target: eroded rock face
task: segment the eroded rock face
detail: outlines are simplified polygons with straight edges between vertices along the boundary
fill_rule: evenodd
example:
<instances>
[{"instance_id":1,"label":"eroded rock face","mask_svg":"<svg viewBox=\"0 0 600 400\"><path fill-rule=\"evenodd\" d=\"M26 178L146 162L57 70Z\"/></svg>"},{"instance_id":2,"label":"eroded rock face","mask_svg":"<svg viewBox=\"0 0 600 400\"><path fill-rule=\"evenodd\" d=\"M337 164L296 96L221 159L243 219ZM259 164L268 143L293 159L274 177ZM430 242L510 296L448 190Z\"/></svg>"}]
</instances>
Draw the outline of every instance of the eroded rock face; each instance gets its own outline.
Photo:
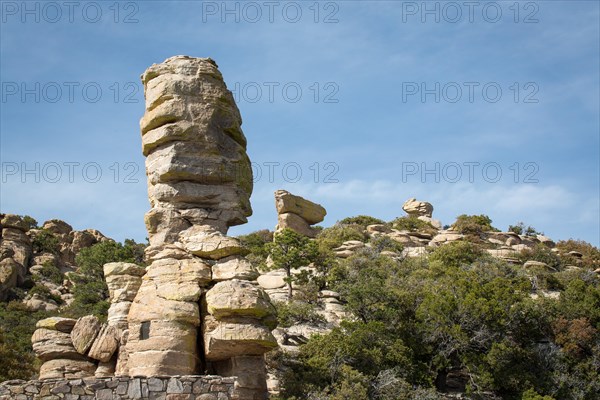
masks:
<instances>
[{"instance_id":1,"label":"eroded rock face","mask_svg":"<svg viewBox=\"0 0 600 400\"><path fill-rule=\"evenodd\" d=\"M278 216L278 224L275 231L279 231L288 228L300 234L310 237L315 237L317 232L311 225L322 222L326 214L326 210L321 205L314 203L299 196L294 195L284 190L277 190L275 193L275 203Z\"/></svg>"},{"instance_id":2,"label":"eroded rock face","mask_svg":"<svg viewBox=\"0 0 600 400\"><path fill-rule=\"evenodd\" d=\"M238 240L226 235L228 228L245 222L251 211L249 199L252 191L252 176L249 159L246 153L246 139L241 129L241 118L231 92L227 89L215 62L210 59L177 56L150 67L142 76L145 91L146 111L141 121L142 149L145 156L151 210L144 216L150 244L145 253L149 264L133 299L128 296L129 289L111 289L111 297L118 298L109 311L109 321L123 322L122 314L128 309L126 333L121 336L116 373L137 376L177 375L196 374L215 369L210 363L219 362L234 366L226 370L229 375L250 374L247 363L229 361L234 358L251 354L264 370L263 354L277 345L267 326L274 310L267 295L256 285L250 282L259 276L244 256L246 252ZM261 383L248 388L248 393L238 395L240 399L265 397L265 385ZM108 273L109 287L123 282Z\"/></svg>"},{"instance_id":3,"label":"eroded rock face","mask_svg":"<svg viewBox=\"0 0 600 400\"><path fill-rule=\"evenodd\" d=\"M32 257L32 245L30 240L26 233L28 228L26 223L20 216L12 214L0 214L0 301L5 300L9 290L23 283Z\"/></svg>"}]
</instances>

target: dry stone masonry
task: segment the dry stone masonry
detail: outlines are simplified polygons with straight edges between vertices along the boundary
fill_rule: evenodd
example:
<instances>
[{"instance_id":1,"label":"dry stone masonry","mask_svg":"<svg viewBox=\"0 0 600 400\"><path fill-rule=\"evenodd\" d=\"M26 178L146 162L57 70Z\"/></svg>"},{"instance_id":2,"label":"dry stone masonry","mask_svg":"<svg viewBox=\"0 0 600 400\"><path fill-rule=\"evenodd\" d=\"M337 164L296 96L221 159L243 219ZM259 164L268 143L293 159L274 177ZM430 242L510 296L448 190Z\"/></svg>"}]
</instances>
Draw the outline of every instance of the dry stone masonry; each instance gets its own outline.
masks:
<instances>
[{"instance_id":1,"label":"dry stone masonry","mask_svg":"<svg viewBox=\"0 0 600 400\"><path fill-rule=\"evenodd\" d=\"M235 379L216 376L182 376L180 377L161 377L139 378L119 377L105 378L61 379L53 379L27 382L21 380L7 381L0 384L0 400L55 400L59 399L72 400L110 400L119 399L124 400L131 399L166 400L229 400L234 398L234 387Z\"/></svg>"}]
</instances>

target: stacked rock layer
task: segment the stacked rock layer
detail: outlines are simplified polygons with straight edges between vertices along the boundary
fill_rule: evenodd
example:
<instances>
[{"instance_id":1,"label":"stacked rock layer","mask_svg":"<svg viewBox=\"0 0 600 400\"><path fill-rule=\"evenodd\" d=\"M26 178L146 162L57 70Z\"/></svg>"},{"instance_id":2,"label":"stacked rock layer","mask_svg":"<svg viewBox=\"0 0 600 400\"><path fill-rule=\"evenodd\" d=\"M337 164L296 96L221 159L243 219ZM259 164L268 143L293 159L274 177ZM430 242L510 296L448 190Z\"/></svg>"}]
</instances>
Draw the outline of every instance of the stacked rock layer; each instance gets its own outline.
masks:
<instances>
[{"instance_id":1,"label":"stacked rock layer","mask_svg":"<svg viewBox=\"0 0 600 400\"><path fill-rule=\"evenodd\" d=\"M239 398L262 398L266 393L263 354L277 345L269 327L275 313L267 294L254 281L259 275L244 257L245 251L237 239L226 236L228 228L245 222L251 211L249 199L252 191L252 176L239 112L214 60L177 56L150 67L142 76L145 91L146 111L141 121L141 129L151 207L145 218L150 244L145 254L149 263L128 313L127 366L129 376L185 375L209 372L241 376L238 383ZM127 297L111 305L122 304L123 310L129 306ZM258 379L243 376L250 373Z\"/></svg>"}]
</instances>

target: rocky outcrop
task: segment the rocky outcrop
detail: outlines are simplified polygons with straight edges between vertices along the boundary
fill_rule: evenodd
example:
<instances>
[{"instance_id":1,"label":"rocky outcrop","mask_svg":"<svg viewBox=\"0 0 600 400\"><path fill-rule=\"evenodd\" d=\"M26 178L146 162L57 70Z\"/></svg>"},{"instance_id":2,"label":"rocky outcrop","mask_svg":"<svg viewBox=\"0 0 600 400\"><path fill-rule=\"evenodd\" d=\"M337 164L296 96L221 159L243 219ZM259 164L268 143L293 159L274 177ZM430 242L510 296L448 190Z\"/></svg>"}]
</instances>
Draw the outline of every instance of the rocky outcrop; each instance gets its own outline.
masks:
<instances>
[{"instance_id":1,"label":"rocky outcrop","mask_svg":"<svg viewBox=\"0 0 600 400\"><path fill-rule=\"evenodd\" d=\"M75 348L70 334L77 321L71 319L54 317L38 321L36 326L37 330L33 334L32 339L33 349L37 356L43 363L40 369L40 379L65 378L77 378L93 376L96 366L93 360L82 354Z\"/></svg>"},{"instance_id":2,"label":"rocky outcrop","mask_svg":"<svg viewBox=\"0 0 600 400\"><path fill-rule=\"evenodd\" d=\"M32 256L32 247L31 242L26 233L28 229L27 224L20 216L11 214L0 214L0 301L5 299L9 290L23 283L29 267L29 263Z\"/></svg>"},{"instance_id":3,"label":"rocky outcrop","mask_svg":"<svg viewBox=\"0 0 600 400\"><path fill-rule=\"evenodd\" d=\"M278 223L276 229L278 231L288 228L300 234L310 237L315 237L317 232L311 225L322 222L326 214L326 210L321 205L314 203L299 196L294 195L284 190L277 190L275 193L275 203L278 216Z\"/></svg>"},{"instance_id":4,"label":"rocky outcrop","mask_svg":"<svg viewBox=\"0 0 600 400\"><path fill-rule=\"evenodd\" d=\"M96 230L74 231L71 226L63 221L55 219L45 222L40 229L31 227L36 221L12 214L0 214L0 301L7 299L13 288L20 287L29 279L29 275L37 275L35 279L38 285L45 286L53 295L61 297L62 301L68 304L71 298L66 288L55 282L48 281L40 272L45 266L55 267L63 273L75 270L75 257L82 249L104 240L109 240ZM52 311L58 309L58 304L54 301L36 295L28 295L24 300L24 304L33 310L41 310Z\"/></svg>"}]
</instances>

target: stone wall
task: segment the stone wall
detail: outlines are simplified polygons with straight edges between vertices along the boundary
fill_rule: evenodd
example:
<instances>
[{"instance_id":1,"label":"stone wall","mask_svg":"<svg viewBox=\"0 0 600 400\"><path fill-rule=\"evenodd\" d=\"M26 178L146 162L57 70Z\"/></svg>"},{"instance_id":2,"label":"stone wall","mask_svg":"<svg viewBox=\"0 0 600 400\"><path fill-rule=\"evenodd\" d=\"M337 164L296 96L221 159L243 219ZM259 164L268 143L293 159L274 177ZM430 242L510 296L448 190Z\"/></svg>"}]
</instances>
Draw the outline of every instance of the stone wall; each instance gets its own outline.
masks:
<instances>
[{"instance_id":1,"label":"stone wall","mask_svg":"<svg viewBox=\"0 0 600 400\"><path fill-rule=\"evenodd\" d=\"M203 376L182 376L180 377L161 377L139 378L120 377L106 378L88 378L67 380L63 379L55 380L42 380L28 381L16 380L0 383L0 400L102 400L125 399L172 400L234 400L233 392L235 381L235 377Z\"/></svg>"}]
</instances>

